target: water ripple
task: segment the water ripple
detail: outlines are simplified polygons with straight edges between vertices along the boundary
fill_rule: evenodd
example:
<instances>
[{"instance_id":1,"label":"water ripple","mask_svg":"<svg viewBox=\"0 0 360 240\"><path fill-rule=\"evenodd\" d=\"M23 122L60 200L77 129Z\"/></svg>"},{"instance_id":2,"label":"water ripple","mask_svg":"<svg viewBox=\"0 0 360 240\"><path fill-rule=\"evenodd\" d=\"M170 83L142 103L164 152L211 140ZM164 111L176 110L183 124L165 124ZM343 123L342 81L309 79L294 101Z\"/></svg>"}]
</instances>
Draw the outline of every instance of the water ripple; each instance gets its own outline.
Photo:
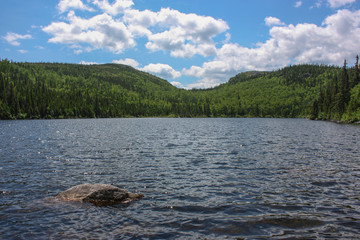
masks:
<instances>
[{"instance_id":1,"label":"water ripple","mask_svg":"<svg viewBox=\"0 0 360 240\"><path fill-rule=\"evenodd\" d=\"M0 145L0 239L217 239L231 238L238 239L325 239L356 239L360 234L360 144L360 128L356 126L310 121L299 119L91 119L77 120L0 121L1 138ZM131 204L100 208L85 204L55 202L52 197L71 186L85 182L96 183L110 183L145 195L144 199Z\"/></svg>"}]
</instances>

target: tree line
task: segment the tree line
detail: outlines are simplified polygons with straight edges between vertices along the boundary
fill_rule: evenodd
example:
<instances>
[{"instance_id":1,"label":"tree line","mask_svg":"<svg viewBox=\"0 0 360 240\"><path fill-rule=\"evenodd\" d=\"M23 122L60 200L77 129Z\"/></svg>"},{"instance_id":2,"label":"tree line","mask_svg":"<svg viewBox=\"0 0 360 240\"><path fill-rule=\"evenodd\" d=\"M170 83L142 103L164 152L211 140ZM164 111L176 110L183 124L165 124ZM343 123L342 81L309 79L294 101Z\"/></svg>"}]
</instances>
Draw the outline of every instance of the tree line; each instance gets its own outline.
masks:
<instances>
[{"instance_id":1,"label":"tree line","mask_svg":"<svg viewBox=\"0 0 360 240\"><path fill-rule=\"evenodd\" d=\"M18 63L5 60L0 61L0 119L28 119L51 118L85 118L126 117L155 117L168 116L195 117L207 115L203 109L201 97L195 96L190 92L175 88L165 80L124 65L114 64L94 65L90 66L74 64L46 63Z\"/></svg>"},{"instance_id":2,"label":"tree line","mask_svg":"<svg viewBox=\"0 0 360 240\"><path fill-rule=\"evenodd\" d=\"M318 98L314 100L310 117L311 119L332 120L338 120L348 122L360 121L360 90L359 61L359 57L356 55L356 61L353 67L349 68L347 66L347 61L345 60L342 68L333 78L333 79L321 87Z\"/></svg>"},{"instance_id":3,"label":"tree line","mask_svg":"<svg viewBox=\"0 0 360 240\"><path fill-rule=\"evenodd\" d=\"M239 74L232 78L226 83L210 89L185 90L176 88L164 80L147 73L139 71L131 67L119 64L87 65L56 63L35 63L13 62L3 58L0 62L0 119L32 119L55 118L86 118L131 117L308 117L322 119L345 119L354 121L359 119L360 88L359 84L358 61L353 68L332 66L307 64L290 66L271 72L247 72Z\"/></svg>"}]
</instances>

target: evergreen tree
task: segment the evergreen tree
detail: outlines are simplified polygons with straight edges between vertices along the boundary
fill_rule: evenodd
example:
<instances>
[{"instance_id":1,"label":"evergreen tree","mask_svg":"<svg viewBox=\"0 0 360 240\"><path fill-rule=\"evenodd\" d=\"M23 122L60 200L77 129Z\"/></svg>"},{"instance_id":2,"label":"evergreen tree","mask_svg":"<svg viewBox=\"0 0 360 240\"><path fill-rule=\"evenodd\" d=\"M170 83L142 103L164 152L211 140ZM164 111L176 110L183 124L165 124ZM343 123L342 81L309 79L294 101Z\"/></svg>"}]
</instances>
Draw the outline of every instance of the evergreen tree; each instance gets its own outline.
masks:
<instances>
[{"instance_id":1,"label":"evergreen tree","mask_svg":"<svg viewBox=\"0 0 360 240\"><path fill-rule=\"evenodd\" d=\"M357 54L356 59L356 61L354 67L354 75L352 83L352 86L350 87L353 87L360 83L359 68L359 57Z\"/></svg>"},{"instance_id":2,"label":"evergreen tree","mask_svg":"<svg viewBox=\"0 0 360 240\"><path fill-rule=\"evenodd\" d=\"M345 111L346 105L348 103L349 97L349 78L347 68L347 64L345 59L344 64L344 65L342 69L340 78L340 82L339 86L340 86L339 92L336 97L337 97L336 102L336 110L340 117Z\"/></svg>"},{"instance_id":3,"label":"evergreen tree","mask_svg":"<svg viewBox=\"0 0 360 240\"><path fill-rule=\"evenodd\" d=\"M114 117L145 116L149 117L166 116L200 117L301 117L312 115L324 119L346 117L350 119L354 116L349 111L358 111L358 86L359 67L358 58L354 68L348 69L345 61L343 68L319 65L296 65L271 72L258 72L254 71L239 74L226 83L211 89L195 90L177 89L166 81L149 74L137 70L127 66L116 64L108 64L87 66L83 65L51 63L17 63L4 60L0 61L0 119L29 118Z\"/></svg>"}]
</instances>

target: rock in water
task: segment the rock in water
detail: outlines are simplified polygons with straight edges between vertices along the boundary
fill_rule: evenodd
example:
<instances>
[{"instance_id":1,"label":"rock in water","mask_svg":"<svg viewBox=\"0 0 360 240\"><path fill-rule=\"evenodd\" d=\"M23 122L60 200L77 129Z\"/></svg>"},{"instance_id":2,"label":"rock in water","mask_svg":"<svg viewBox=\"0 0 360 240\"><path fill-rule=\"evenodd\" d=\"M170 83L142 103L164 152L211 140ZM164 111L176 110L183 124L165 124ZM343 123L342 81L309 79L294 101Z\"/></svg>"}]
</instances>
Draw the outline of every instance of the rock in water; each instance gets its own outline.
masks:
<instances>
[{"instance_id":1,"label":"rock in water","mask_svg":"<svg viewBox=\"0 0 360 240\"><path fill-rule=\"evenodd\" d=\"M67 201L73 201L88 202L92 203L97 206L101 206L112 205L122 203L127 203L136 200L140 199L144 196L139 193L131 193L126 190L107 184L82 184L73 187L65 191L58 194L55 198L60 200Z\"/></svg>"}]
</instances>

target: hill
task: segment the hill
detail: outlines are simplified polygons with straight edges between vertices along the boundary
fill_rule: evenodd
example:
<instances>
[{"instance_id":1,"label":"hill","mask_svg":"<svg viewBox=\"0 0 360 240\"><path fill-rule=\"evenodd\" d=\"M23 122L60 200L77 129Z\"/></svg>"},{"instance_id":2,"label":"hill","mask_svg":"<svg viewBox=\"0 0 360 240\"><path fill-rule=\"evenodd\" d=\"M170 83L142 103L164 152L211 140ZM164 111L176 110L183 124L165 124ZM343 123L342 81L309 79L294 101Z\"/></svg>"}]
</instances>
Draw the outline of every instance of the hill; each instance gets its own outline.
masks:
<instances>
[{"instance_id":1,"label":"hill","mask_svg":"<svg viewBox=\"0 0 360 240\"><path fill-rule=\"evenodd\" d=\"M50 63L19 63L2 60L0 64L0 119L59 118L129 117L306 117L326 119L344 119L354 121L360 119L360 102L359 97L360 87L354 79L358 75L358 64L349 69L345 66L346 73L351 83L346 89L348 93L341 111L336 114L323 114L324 106L323 100L327 88L340 84L334 84L344 73L344 68L320 65L301 65L291 66L272 72L260 72L254 71L237 74L226 83L212 89L194 90L179 89L171 85L167 81L125 65L115 64L89 65ZM336 110L332 106L331 111ZM338 95L334 101L339 99Z\"/></svg>"},{"instance_id":2,"label":"hill","mask_svg":"<svg viewBox=\"0 0 360 240\"><path fill-rule=\"evenodd\" d=\"M213 114L217 116L234 116L257 117L305 117L309 115L312 103L317 97L323 84L331 80L337 72L338 68L329 66L311 65L298 65L296 66L291 66L272 72L249 72L240 74L231 79L228 83L219 86L208 93L211 98L216 100L212 103L214 108Z\"/></svg>"},{"instance_id":3,"label":"hill","mask_svg":"<svg viewBox=\"0 0 360 240\"><path fill-rule=\"evenodd\" d=\"M128 66L116 64L92 65L49 63L18 63L1 60L0 65L0 119L25 118L63 118L84 117L88 118L99 117L153 116L168 115L166 101L167 95L180 91L164 80Z\"/></svg>"},{"instance_id":4,"label":"hill","mask_svg":"<svg viewBox=\"0 0 360 240\"><path fill-rule=\"evenodd\" d=\"M269 72L253 71L248 71L246 72L240 73L233 77L229 79L228 83L231 84L235 84L239 82L244 82L252 79L257 78Z\"/></svg>"}]
</instances>

